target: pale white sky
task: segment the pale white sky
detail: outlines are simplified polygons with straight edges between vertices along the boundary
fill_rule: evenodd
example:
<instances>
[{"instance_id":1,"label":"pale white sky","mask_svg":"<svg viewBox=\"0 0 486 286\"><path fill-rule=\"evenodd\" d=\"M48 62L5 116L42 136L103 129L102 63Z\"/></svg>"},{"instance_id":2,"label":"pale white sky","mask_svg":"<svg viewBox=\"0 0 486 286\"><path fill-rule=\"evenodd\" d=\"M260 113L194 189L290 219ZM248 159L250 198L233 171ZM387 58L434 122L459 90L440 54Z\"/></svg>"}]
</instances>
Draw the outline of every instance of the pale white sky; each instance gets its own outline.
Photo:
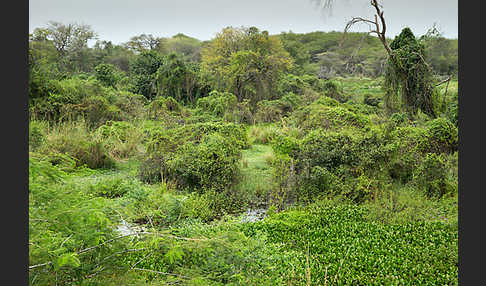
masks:
<instances>
[{"instance_id":1,"label":"pale white sky","mask_svg":"<svg viewBox=\"0 0 486 286\"><path fill-rule=\"evenodd\" d=\"M110 41L117 44L128 41L130 37L144 33L162 37L170 37L178 33L183 33L201 40L209 40L226 26L255 26L272 34L291 30L296 33L303 33L315 31L342 31L347 21L353 16L370 17L374 11L367 0L336 0L332 14L322 13L311 0L141 0L29 0L29 32L38 27L45 27L50 20L66 23L76 22L90 25L99 34L99 39ZM458 2L453 0L381 0L387 24L387 36L392 37L399 33L403 27L409 26L416 35L423 35L435 22L446 38L458 38ZM367 31L367 25L353 28L353 31Z\"/></svg>"}]
</instances>

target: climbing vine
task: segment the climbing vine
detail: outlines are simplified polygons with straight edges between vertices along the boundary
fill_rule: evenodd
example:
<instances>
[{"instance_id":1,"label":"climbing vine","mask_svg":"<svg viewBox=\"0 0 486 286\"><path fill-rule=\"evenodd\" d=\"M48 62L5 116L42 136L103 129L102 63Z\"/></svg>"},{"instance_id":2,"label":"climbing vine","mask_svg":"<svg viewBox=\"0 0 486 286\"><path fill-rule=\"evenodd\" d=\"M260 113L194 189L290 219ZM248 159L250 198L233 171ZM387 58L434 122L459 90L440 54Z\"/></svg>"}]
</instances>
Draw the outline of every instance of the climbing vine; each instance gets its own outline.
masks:
<instances>
[{"instance_id":1,"label":"climbing vine","mask_svg":"<svg viewBox=\"0 0 486 286\"><path fill-rule=\"evenodd\" d=\"M410 117L414 117L419 109L426 114L432 117L436 117L434 109L432 75L429 67L425 60L425 49L424 44L417 40L412 32L409 28L404 28L400 34L390 43L392 53L388 60L385 75L385 81L384 86L386 90L385 103L388 110L393 112L402 109L407 112Z\"/></svg>"}]
</instances>

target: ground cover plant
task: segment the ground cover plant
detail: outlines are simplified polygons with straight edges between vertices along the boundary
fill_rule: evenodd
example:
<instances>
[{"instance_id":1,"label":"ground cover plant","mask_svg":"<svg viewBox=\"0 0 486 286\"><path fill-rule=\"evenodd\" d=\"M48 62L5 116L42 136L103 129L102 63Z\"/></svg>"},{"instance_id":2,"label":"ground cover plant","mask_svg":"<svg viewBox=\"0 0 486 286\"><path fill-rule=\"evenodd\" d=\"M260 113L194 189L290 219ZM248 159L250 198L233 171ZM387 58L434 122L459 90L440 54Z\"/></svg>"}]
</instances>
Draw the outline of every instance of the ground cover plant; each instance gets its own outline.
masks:
<instances>
[{"instance_id":1,"label":"ground cover plant","mask_svg":"<svg viewBox=\"0 0 486 286\"><path fill-rule=\"evenodd\" d=\"M424 59L433 70L428 76L429 81L449 72L450 78L429 90L427 105L399 103L399 95L414 97L414 90L395 90L391 98L390 86L404 83L387 77L383 64L387 59L379 40L365 33L349 33L338 48L342 32L270 35L254 27L227 28L205 43L181 34L165 39L142 34L121 45L104 46L101 42L84 52L93 55L81 62L56 51L56 42L42 33L54 33L62 23L35 31L29 42L29 284L34 285L457 285L458 263L458 83L454 73L454 43L439 56L439 44L447 40L427 38L426 42L405 30L393 47L405 53L413 48L398 44L404 38L431 58ZM352 52L358 42L362 50Z\"/></svg>"}]
</instances>

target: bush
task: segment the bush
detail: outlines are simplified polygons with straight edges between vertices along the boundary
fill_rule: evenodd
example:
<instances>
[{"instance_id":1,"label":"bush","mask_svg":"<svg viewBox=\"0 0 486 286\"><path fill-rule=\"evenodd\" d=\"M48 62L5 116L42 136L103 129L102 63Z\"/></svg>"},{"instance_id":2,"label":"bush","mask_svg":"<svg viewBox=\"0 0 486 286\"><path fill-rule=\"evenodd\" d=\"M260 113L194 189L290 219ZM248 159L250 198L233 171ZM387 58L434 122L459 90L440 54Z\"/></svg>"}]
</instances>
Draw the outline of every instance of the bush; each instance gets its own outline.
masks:
<instances>
[{"instance_id":1,"label":"bush","mask_svg":"<svg viewBox=\"0 0 486 286\"><path fill-rule=\"evenodd\" d=\"M276 154L286 155L290 155L299 150L299 142L296 138L289 136L285 136L278 134L271 142L273 150Z\"/></svg>"},{"instance_id":2,"label":"bush","mask_svg":"<svg viewBox=\"0 0 486 286\"><path fill-rule=\"evenodd\" d=\"M363 98L363 103L367 105L374 106L378 106L381 100L377 97L370 94L365 94Z\"/></svg>"},{"instance_id":3,"label":"bush","mask_svg":"<svg viewBox=\"0 0 486 286\"><path fill-rule=\"evenodd\" d=\"M127 158L132 155L136 154L138 145L142 142L142 135L138 128L128 122L122 121L109 121L103 125L98 128L93 134L100 139L103 143L112 157L117 158Z\"/></svg>"},{"instance_id":4,"label":"bush","mask_svg":"<svg viewBox=\"0 0 486 286\"><path fill-rule=\"evenodd\" d=\"M342 103L346 102L349 98L349 96L345 95L343 91L341 86L335 81L329 80L327 81L326 81L324 85L324 89L325 95L336 100L341 103Z\"/></svg>"},{"instance_id":5,"label":"bush","mask_svg":"<svg viewBox=\"0 0 486 286\"><path fill-rule=\"evenodd\" d=\"M292 92L289 92L281 98L277 100L263 100L258 102L256 111L255 116L256 121L261 123L268 122L272 122L279 121L282 117L286 116L296 109L301 103L301 98Z\"/></svg>"},{"instance_id":6,"label":"bush","mask_svg":"<svg viewBox=\"0 0 486 286\"><path fill-rule=\"evenodd\" d=\"M456 126L450 121L448 119L439 117L431 121L427 122L426 126L429 139L429 152L442 153L451 153L457 150L458 146L458 131Z\"/></svg>"},{"instance_id":7,"label":"bush","mask_svg":"<svg viewBox=\"0 0 486 286\"><path fill-rule=\"evenodd\" d=\"M143 102L139 96L124 91L118 92L112 88L102 86L100 82L92 78L82 79L78 77L74 77L69 79L51 81L49 96L45 97L32 99L30 103L30 114L36 118L52 121L58 121L75 120L81 117L85 119L90 126L98 126L109 120L124 120L136 117L143 113Z\"/></svg>"},{"instance_id":8,"label":"bush","mask_svg":"<svg viewBox=\"0 0 486 286\"><path fill-rule=\"evenodd\" d=\"M134 182L126 179L126 178L119 176L114 177L104 180L102 180L93 184L88 187L91 193L102 197L111 198L115 198L123 196L129 192L132 189L137 187Z\"/></svg>"},{"instance_id":9,"label":"bush","mask_svg":"<svg viewBox=\"0 0 486 286\"><path fill-rule=\"evenodd\" d=\"M104 63L100 64L94 68L95 72L95 76L97 80L99 80L102 84L106 86L115 87L118 79L117 75L117 71L115 66L111 64L102 64Z\"/></svg>"},{"instance_id":10,"label":"bush","mask_svg":"<svg viewBox=\"0 0 486 286\"><path fill-rule=\"evenodd\" d=\"M236 96L231 93L227 92L219 92L213 89L208 96L197 99L196 106L200 113L208 113L214 116L219 117L223 117L227 111L228 112L232 111L236 108L237 102Z\"/></svg>"},{"instance_id":11,"label":"bush","mask_svg":"<svg viewBox=\"0 0 486 286\"><path fill-rule=\"evenodd\" d=\"M343 196L359 203L371 197L372 192L380 189L387 179L383 174L392 150L378 128L365 132L348 129L326 132L320 128L312 131L301 140L288 136L278 136L271 144L279 159L274 166L276 170L275 176L281 189L286 189L295 196L295 200L303 202L311 202L323 196ZM288 189L286 180L293 180L292 187L298 191Z\"/></svg>"},{"instance_id":12,"label":"bush","mask_svg":"<svg viewBox=\"0 0 486 286\"><path fill-rule=\"evenodd\" d=\"M157 129L149 135L147 150L150 154L159 154L164 155L169 152L173 152L185 143L190 142L199 143L204 135L217 132L221 134L225 137L231 139L238 149L245 149L249 147L248 137L244 126L231 123L211 123L205 123L187 124L178 128L166 129Z\"/></svg>"},{"instance_id":13,"label":"bush","mask_svg":"<svg viewBox=\"0 0 486 286\"><path fill-rule=\"evenodd\" d=\"M239 173L239 168L238 164L240 157L240 151L237 145L231 140L217 133L204 136L199 144L195 144L191 142L186 143L179 149L174 157L167 161L163 168L164 176L177 182L178 186L201 192L207 189L213 189L219 192L229 189L236 184Z\"/></svg>"},{"instance_id":14,"label":"bush","mask_svg":"<svg viewBox=\"0 0 486 286\"><path fill-rule=\"evenodd\" d=\"M425 194L430 198L439 198L448 193L452 193L457 190L457 181L452 180L449 175L449 169L445 162L445 158L442 154L438 155L434 153L428 153L414 174L414 180L417 186L425 191Z\"/></svg>"},{"instance_id":15,"label":"bush","mask_svg":"<svg viewBox=\"0 0 486 286\"><path fill-rule=\"evenodd\" d=\"M295 121L296 125L306 130L313 130L319 128L336 130L345 127L351 127L364 128L370 125L370 121L368 117L360 114L357 114L342 106L328 106L320 103L325 99L321 99L293 113L293 120Z\"/></svg>"},{"instance_id":16,"label":"bush","mask_svg":"<svg viewBox=\"0 0 486 286\"><path fill-rule=\"evenodd\" d=\"M43 131L43 127L41 122L37 121L30 121L29 124L29 147L33 150L37 149L38 148L45 142L46 138L46 137Z\"/></svg>"}]
</instances>

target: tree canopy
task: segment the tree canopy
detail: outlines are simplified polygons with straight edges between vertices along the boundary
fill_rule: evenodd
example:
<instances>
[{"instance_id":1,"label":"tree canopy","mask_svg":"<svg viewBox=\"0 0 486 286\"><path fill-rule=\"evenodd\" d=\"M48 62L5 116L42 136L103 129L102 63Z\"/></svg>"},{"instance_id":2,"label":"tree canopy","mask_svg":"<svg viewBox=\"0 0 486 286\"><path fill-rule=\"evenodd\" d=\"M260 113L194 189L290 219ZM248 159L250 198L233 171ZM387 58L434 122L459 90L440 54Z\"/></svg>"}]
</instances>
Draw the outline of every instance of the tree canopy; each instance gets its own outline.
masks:
<instances>
[{"instance_id":1,"label":"tree canopy","mask_svg":"<svg viewBox=\"0 0 486 286\"><path fill-rule=\"evenodd\" d=\"M220 32L202 52L202 72L206 77L212 87L217 90L230 92L234 93L239 101L247 99L255 103L259 100L271 98L273 89L275 84L282 72L287 71L292 67L292 60L289 54L284 48L281 42L278 38L270 36L267 31L260 32L256 27L244 28L239 28L227 27Z\"/></svg>"}]
</instances>

